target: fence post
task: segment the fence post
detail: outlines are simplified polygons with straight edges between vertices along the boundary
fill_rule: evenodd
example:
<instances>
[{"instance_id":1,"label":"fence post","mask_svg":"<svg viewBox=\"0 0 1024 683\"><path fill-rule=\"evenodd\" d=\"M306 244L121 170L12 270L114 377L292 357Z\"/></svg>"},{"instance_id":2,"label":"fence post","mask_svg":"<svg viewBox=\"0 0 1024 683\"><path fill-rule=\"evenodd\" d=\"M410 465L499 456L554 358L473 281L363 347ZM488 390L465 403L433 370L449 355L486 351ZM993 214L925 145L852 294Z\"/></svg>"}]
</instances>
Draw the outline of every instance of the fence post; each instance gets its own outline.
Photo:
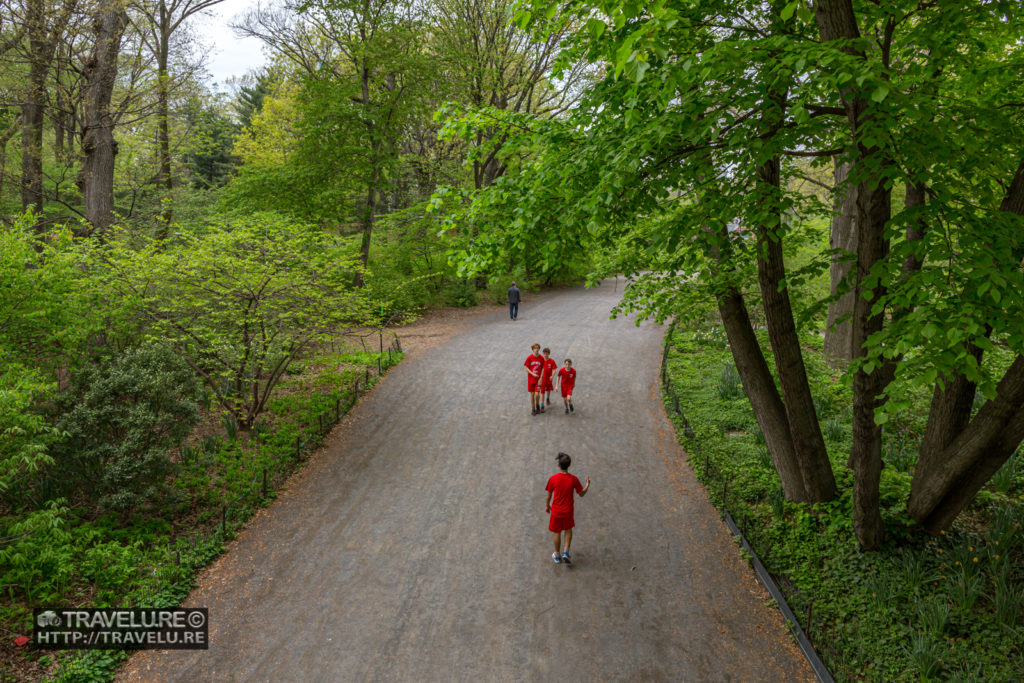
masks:
<instances>
[{"instance_id":1,"label":"fence post","mask_svg":"<svg viewBox=\"0 0 1024 683\"><path fill-rule=\"evenodd\" d=\"M320 435L322 436L325 432L324 422L323 418L323 414L322 413L318 415L319 431Z\"/></svg>"},{"instance_id":2,"label":"fence post","mask_svg":"<svg viewBox=\"0 0 1024 683\"><path fill-rule=\"evenodd\" d=\"M370 378L369 369L365 367L365 381L364 386L368 387L370 382Z\"/></svg>"},{"instance_id":3,"label":"fence post","mask_svg":"<svg viewBox=\"0 0 1024 683\"><path fill-rule=\"evenodd\" d=\"M264 466L262 470L262 496L265 500L268 494L267 487L267 478L266 467Z\"/></svg>"},{"instance_id":4,"label":"fence post","mask_svg":"<svg viewBox=\"0 0 1024 683\"><path fill-rule=\"evenodd\" d=\"M379 351L381 355L383 352L383 332L382 328L380 329L379 330Z\"/></svg>"},{"instance_id":5,"label":"fence post","mask_svg":"<svg viewBox=\"0 0 1024 683\"><path fill-rule=\"evenodd\" d=\"M227 505L222 506L222 537L226 537L226 527Z\"/></svg>"},{"instance_id":6,"label":"fence post","mask_svg":"<svg viewBox=\"0 0 1024 683\"><path fill-rule=\"evenodd\" d=\"M727 510L727 498L728 484L728 480L723 477L723 510Z\"/></svg>"},{"instance_id":7,"label":"fence post","mask_svg":"<svg viewBox=\"0 0 1024 683\"><path fill-rule=\"evenodd\" d=\"M295 446L296 460L299 460L301 457L301 436L296 436L296 444Z\"/></svg>"},{"instance_id":8,"label":"fence post","mask_svg":"<svg viewBox=\"0 0 1024 683\"><path fill-rule=\"evenodd\" d=\"M810 634L810 630L812 621L812 615L813 601L808 601L807 612L807 621L805 631L809 639Z\"/></svg>"},{"instance_id":9,"label":"fence post","mask_svg":"<svg viewBox=\"0 0 1024 683\"><path fill-rule=\"evenodd\" d=\"M336 400L336 418L335 420L336 422L340 420L340 398L339 396Z\"/></svg>"}]
</instances>

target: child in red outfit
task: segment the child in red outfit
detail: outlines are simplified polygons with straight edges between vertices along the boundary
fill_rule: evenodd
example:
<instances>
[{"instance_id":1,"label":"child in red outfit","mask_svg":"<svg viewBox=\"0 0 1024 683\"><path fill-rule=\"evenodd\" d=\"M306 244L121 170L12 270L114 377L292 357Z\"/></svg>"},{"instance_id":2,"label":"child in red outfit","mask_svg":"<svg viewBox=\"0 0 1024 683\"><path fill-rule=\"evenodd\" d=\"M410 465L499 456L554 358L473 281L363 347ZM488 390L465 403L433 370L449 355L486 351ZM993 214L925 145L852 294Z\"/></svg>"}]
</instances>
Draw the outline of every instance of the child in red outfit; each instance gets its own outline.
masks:
<instances>
[{"instance_id":1,"label":"child in red outfit","mask_svg":"<svg viewBox=\"0 0 1024 683\"><path fill-rule=\"evenodd\" d=\"M531 355L527 357L524 365L528 374L528 390L531 399L532 415L536 415L541 411L539 407L540 397L540 384L544 361L544 357L539 353L540 345L536 343L531 346Z\"/></svg>"},{"instance_id":2,"label":"child in red outfit","mask_svg":"<svg viewBox=\"0 0 1024 683\"><path fill-rule=\"evenodd\" d=\"M586 486L582 485L577 477L567 473L572 461L568 454L560 452L557 456L560 471L550 477L546 485L547 497L546 510L550 515L549 529L554 535L554 547L553 560L556 564L572 562L569 553L574 525L574 492L582 498L589 491L590 477L586 477Z\"/></svg>"},{"instance_id":3,"label":"child in red outfit","mask_svg":"<svg viewBox=\"0 0 1024 683\"><path fill-rule=\"evenodd\" d=\"M551 400L550 393L554 390L553 381L555 369L557 369L557 362L549 356L551 352L549 348L543 348L543 355L544 361L541 380L541 390L542 398L540 408L544 413L545 403L550 406ZM542 395L546 394L546 402Z\"/></svg>"},{"instance_id":4,"label":"child in red outfit","mask_svg":"<svg viewBox=\"0 0 1024 683\"><path fill-rule=\"evenodd\" d=\"M573 368L571 359L565 359L563 367L558 372L558 377L560 390L565 406L565 414L575 410L572 401L572 395L576 378L576 370Z\"/></svg>"}]
</instances>

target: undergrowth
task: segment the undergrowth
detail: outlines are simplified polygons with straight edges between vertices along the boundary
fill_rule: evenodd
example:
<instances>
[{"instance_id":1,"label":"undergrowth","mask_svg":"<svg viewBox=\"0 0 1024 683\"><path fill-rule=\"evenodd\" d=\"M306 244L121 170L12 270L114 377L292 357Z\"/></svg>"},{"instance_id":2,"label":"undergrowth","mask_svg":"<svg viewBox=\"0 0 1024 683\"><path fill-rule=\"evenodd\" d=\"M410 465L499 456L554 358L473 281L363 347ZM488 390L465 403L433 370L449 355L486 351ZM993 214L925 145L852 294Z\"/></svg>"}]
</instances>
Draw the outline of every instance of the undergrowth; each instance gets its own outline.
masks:
<instances>
[{"instance_id":1,"label":"undergrowth","mask_svg":"<svg viewBox=\"0 0 1024 683\"><path fill-rule=\"evenodd\" d=\"M928 411L928 396L918 396L913 410L886 426L881 493L887 540L883 550L867 553L860 551L852 527L852 472L845 466L850 447L850 389L822 360L820 338L805 339L805 357L815 403L840 492L837 498L825 504L803 505L788 502L738 378L724 338L711 328L692 332L675 330L669 334L664 402L696 472L716 506L725 506L744 528L752 546L787 594L787 599L831 673L840 681L1024 680L1024 551L1021 532L1024 511L1024 455L1018 452L975 499L946 534L933 538L918 531L904 513L918 446Z\"/></svg>"}]
</instances>

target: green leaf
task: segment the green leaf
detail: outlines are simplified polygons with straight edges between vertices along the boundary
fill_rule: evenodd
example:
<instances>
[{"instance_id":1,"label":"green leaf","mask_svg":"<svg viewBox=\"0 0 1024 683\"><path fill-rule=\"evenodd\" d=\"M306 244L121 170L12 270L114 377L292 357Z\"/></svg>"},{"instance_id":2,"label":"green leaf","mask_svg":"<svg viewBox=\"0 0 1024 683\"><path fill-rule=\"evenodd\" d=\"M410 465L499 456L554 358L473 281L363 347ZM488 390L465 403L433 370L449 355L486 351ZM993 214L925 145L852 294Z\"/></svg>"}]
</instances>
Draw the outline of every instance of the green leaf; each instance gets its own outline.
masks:
<instances>
[{"instance_id":1,"label":"green leaf","mask_svg":"<svg viewBox=\"0 0 1024 683\"><path fill-rule=\"evenodd\" d=\"M783 8L780 14L780 18L784 21L789 20L793 16L797 9L799 4L798 2L790 2Z\"/></svg>"},{"instance_id":2,"label":"green leaf","mask_svg":"<svg viewBox=\"0 0 1024 683\"><path fill-rule=\"evenodd\" d=\"M872 101L879 103L886 99L889 93L889 86L884 83L879 85L878 85L872 93L871 96Z\"/></svg>"}]
</instances>

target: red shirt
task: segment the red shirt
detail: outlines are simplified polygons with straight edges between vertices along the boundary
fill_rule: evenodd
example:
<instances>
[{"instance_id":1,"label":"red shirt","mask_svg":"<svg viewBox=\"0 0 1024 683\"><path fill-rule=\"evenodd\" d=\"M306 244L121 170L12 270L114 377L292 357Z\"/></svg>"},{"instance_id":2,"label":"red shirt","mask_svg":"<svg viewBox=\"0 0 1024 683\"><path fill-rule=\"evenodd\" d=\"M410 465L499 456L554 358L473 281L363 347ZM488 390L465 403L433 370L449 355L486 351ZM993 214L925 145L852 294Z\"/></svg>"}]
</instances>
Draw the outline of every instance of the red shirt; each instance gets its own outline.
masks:
<instances>
[{"instance_id":1,"label":"red shirt","mask_svg":"<svg viewBox=\"0 0 1024 683\"><path fill-rule=\"evenodd\" d=\"M537 374L539 376L543 368L544 362L543 356L531 354L525 361L524 366L530 371Z\"/></svg>"},{"instance_id":2,"label":"red shirt","mask_svg":"<svg viewBox=\"0 0 1024 683\"><path fill-rule=\"evenodd\" d=\"M558 367L557 362L553 359L549 357L544 361L543 366L543 370L542 379L546 380L550 380L552 375L552 371Z\"/></svg>"},{"instance_id":3,"label":"red shirt","mask_svg":"<svg viewBox=\"0 0 1024 683\"><path fill-rule=\"evenodd\" d=\"M574 386L576 376L576 372L575 368L569 368L563 367L557 372L562 386L569 387Z\"/></svg>"},{"instance_id":4,"label":"red shirt","mask_svg":"<svg viewBox=\"0 0 1024 683\"><path fill-rule=\"evenodd\" d=\"M549 478L545 490L553 493L551 505L551 516L572 516L574 509L574 501L573 492L581 493L583 488L578 478L567 472L558 472Z\"/></svg>"}]
</instances>

